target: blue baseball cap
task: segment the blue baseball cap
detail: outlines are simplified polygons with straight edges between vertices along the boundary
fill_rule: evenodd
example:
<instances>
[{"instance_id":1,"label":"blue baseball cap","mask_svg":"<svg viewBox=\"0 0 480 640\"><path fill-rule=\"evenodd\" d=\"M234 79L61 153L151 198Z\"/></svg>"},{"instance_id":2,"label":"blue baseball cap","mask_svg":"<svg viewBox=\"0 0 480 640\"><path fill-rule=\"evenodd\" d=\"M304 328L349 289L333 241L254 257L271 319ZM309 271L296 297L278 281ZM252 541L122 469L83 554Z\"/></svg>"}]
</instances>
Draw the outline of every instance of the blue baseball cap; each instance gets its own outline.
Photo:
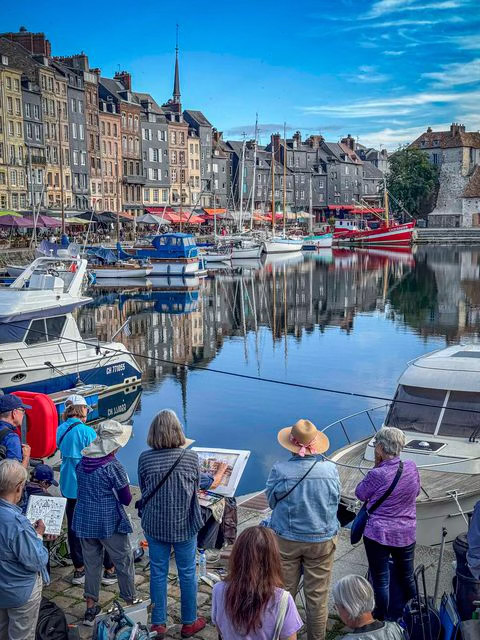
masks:
<instances>
[{"instance_id":1,"label":"blue baseball cap","mask_svg":"<svg viewBox=\"0 0 480 640\"><path fill-rule=\"evenodd\" d=\"M6 394L0 397L0 413L7 413L16 409L21 409L19 408L28 409L32 408L28 405L25 405L19 397L15 395L11 394Z\"/></svg>"},{"instance_id":2,"label":"blue baseball cap","mask_svg":"<svg viewBox=\"0 0 480 640\"><path fill-rule=\"evenodd\" d=\"M54 478L54 473L52 467L46 464L38 464L34 469L33 476L36 480L41 481L45 481L55 486L58 486L58 482Z\"/></svg>"}]
</instances>

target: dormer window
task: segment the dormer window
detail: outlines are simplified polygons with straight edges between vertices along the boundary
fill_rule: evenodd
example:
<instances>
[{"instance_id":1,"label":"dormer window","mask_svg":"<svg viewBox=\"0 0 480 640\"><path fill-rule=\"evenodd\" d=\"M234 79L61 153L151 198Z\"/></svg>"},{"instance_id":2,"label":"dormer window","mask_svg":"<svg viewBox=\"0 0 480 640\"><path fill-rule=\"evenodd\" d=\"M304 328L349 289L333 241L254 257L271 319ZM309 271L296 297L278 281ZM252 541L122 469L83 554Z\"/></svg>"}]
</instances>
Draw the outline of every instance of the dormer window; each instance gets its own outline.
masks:
<instances>
[{"instance_id":1,"label":"dormer window","mask_svg":"<svg viewBox=\"0 0 480 640\"><path fill-rule=\"evenodd\" d=\"M433 145L436 146L440 145L439 144L439 140L437 139L436 139L433 141Z\"/></svg>"}]
</instances>

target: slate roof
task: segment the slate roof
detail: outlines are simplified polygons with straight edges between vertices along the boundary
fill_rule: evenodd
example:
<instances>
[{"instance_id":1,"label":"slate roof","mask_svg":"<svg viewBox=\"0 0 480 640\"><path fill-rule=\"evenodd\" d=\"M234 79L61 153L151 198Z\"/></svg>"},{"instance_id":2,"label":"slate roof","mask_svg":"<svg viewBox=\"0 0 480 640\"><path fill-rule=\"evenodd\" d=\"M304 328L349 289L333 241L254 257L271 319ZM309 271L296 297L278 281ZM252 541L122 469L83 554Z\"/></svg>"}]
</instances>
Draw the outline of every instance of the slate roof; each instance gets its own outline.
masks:
<instances>
[{"instance_id":1,"label":"slate roof","mask_svg":"<svg viewBox=\"0 0 480 640\"><path fill-rule=\"evenodd\" d=\"M162 115L164 115L164 111L162 109L154 99L149 93L133 92L133 94L140 104L143 101L148 101L152 103L152 112Z\"/></svg>"},{"instance_id":2,"label":"slate roof","mask_svg":"<svg viewBox=\"0 0 480 640\"><path fill-rule=\"evenodd\" d=\"M383 172L378 169L375 165L368 161L363 162L364 177L368 179L379 179L379 180L383 179Z\"/></svg>"},{"instance_id":3,"label":"slate roof","mask_svg":"<svg viewBox=\"0 0 480 640\"><path fill-rule=\"evenodd\" d=\"M476 166L472 175L467 185L464 190L463 197L468 198L480 198L480 166Z\"/></svg>"},{"instance_id":4,"label":"slate roof","mask_svg":"<svg viewBox=\"0 0 480 640\"><path fill-rule=\"evenodd\" d=\"M480 132L467 132L456 129L453 133L452 130L446 131L427 131L420 135L410 146L416 147L421 149L448 148L467 147L480 148Z\"/></svg>"},{"instance_id":5,"label":"slate roof","mask_svg":"<svg viewBox=\"0 0 480 640\"><path fill-rule=\"evenodd\" d=\"M100 83L107 91L113 95L119 100L136 104L140 104L134 93L126 90L122 83L115 79L100 77Z\"/></svg>"},{"instance_id":6,"label":"slate roof","mask_svg":"<svg viewBox=\"0 0 480 640\"><path fill-rule=\"evenodd\" d=\"M185 110L185 114L186 113L200 125L207 126L211 127L212 125L211 124L201 111L193 110Z\"/></svg>"}]
</instances>

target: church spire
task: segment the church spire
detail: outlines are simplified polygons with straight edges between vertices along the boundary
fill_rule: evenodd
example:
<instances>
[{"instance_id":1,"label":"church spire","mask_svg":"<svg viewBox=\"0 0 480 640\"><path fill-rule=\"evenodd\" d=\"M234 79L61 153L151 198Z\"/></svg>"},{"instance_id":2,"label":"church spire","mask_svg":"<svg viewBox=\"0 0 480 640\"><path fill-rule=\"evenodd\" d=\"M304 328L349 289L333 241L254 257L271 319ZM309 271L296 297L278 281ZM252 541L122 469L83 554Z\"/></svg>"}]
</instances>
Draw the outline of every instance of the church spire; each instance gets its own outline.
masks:
<instances>
[{"instance_id":1,"label":"church spire","mask_svg":"<svg viewBox=\"0 0 480 640\"><path fill-rule=\"evenodd\" d=\"M175 67L174 79L173 96L173 104L181 104L180 84L179 77L179 72L178 53L179 49L178 44L178 23L176 26L176 47L175 52L176 50Z\"/></svg>"}]
</instances>

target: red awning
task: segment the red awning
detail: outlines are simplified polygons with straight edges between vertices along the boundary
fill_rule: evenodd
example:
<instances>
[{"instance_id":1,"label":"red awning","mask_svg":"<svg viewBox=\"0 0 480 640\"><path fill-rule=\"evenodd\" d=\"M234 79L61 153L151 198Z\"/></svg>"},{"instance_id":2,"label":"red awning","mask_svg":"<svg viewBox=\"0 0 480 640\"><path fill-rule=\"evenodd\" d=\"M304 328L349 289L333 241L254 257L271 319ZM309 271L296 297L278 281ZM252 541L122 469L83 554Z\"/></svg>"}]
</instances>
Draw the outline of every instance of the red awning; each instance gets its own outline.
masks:
<instances>
[{"instance_id":1,"label":"red awning","mask_svg":"<svg viewBox=\"0 0 480 640\"><path fill-rule=\"evenodd\" d=\"M337 204L333 205L327 205L327 208L330 210L351 210L355 208L354 205L340 204Z\"/></svg>"},{"instance_id":2,"label":"red awning","mask_svg":"<svg viewBox=\"0 0 480 640\"><path fill-rule=\"evenodd\" d=\"M167 207L145 207L145 211L148 213L155 214L159 215L157 214L169 213L173 213L174 209L169 206L165 206Z\"/></svg>"},{"instance_id":3,"label":"red awning","mask_svg":"<svg viewBox=\"0 0 480 640\"><path fill-rule=\"evenodd\" d=\"M227 209L221 208L212 209L210 208L204 208L205 213L210 216L221 215L223 215L227 213Z\"/></svg>"},{"instance_id":4,"label":"red awning","mask_svg":"<svg viewBox=\"0 0 480 640\"><path fill-rule=\"evenodd\" d=\"M272 220L272 215L271 213L267 213L263 215L264 219L270 221ZM283 218L283 214L281 213L275 213L275 219L281 219Z\"/></svg>"}]
</instances>

